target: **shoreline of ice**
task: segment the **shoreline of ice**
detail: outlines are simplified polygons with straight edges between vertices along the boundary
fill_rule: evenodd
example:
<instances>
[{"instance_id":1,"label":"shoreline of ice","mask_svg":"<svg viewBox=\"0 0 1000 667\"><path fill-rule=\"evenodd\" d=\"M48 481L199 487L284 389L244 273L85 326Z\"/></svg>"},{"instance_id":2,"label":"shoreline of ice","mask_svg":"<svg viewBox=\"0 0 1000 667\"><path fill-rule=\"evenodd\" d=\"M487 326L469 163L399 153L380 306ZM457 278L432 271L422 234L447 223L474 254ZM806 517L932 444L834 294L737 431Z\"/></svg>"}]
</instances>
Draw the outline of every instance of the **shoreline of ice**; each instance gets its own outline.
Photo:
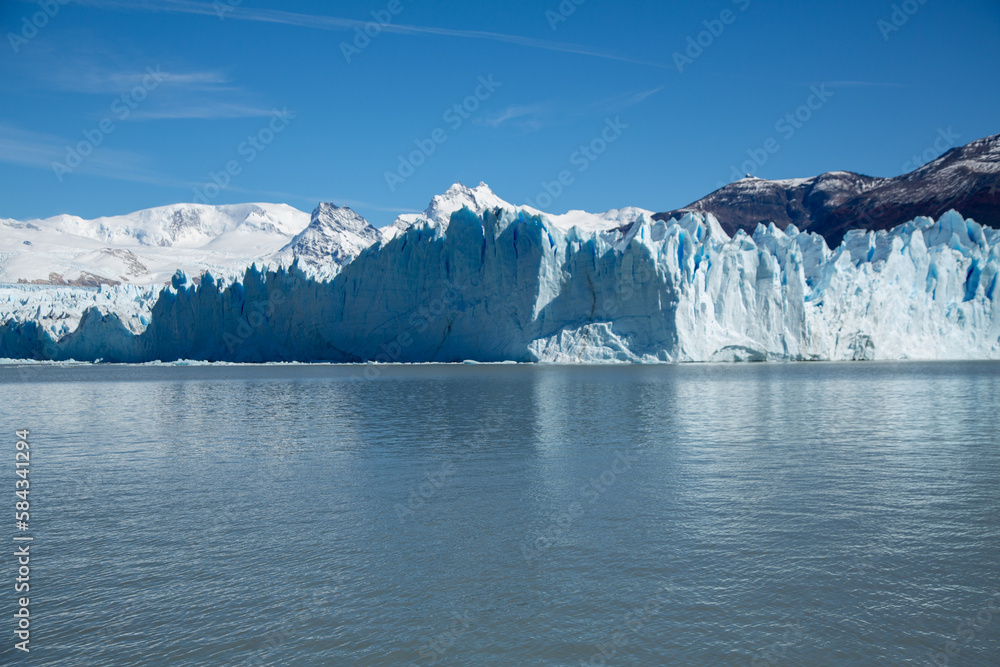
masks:
<instances>
[{"instance_id":1,"label":"shoreline of ice","mask_svg":"<svg viewBox=\"0 0 1000 667\"><path fill-rule=\"evenodd\" d=\"M102 360L116 362L173 362L184 357L199 362L463 362L642 363L827 360L1000 359L1000 309L993 308L1000 257L1000 233L950 211L936 221L921 217L886 232L851 232L832 250L818 234L759 226L752 237L740 232L730 239L711 215L689 215L667 222L642 219L625 236L558 228L547 217L501 208L478 215L465 208L453 214L447 224L433 221L413 226L365 250L333 277L321 280L293 266L265 272L251 266L241 280L220 282L208 274L195 286L180 273L169 287L0 287L0 356L14 358Z\"/></svg>"}]
</instances>

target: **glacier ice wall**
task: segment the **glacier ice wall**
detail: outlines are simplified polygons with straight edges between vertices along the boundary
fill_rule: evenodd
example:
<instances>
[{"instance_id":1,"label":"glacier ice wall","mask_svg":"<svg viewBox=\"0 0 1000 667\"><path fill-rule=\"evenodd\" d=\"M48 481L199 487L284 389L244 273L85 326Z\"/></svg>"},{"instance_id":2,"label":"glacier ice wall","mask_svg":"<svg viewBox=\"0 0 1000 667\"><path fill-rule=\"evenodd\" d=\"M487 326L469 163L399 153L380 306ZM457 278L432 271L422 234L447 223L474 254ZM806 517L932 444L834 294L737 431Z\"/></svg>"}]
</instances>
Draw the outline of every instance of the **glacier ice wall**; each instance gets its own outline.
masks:
<instances>
[{"instance_id":1,"label":"glacier ice wall","mask_svg":"<svg viewBox=\"0 0 1000 667\"><path fill-rule=\"evenodd\" d=\"M150 360L397 362L480 360L583 362L1000 358L1000 309L994 309L1000 260L1000 233L950 211L937 221L922 217L887 232L852 232L832 251L819 235L771 226L729 238L713 217L690 214L670 222L642 220L619 238L558 227L544 217L500 208L478 215L465 208L453 214L447 225L431 222L411 227L366 249L331 280L318 280L296 267L263 272L252 266L240 281L222 285L207 275L197 287L181 281L161 292L144 316L96 303L81 314L75 331L61 336L22 315L0 325L0 357L141 362ZM140 331L135 318L149 323Z\"/></svg>"}]
</instances>

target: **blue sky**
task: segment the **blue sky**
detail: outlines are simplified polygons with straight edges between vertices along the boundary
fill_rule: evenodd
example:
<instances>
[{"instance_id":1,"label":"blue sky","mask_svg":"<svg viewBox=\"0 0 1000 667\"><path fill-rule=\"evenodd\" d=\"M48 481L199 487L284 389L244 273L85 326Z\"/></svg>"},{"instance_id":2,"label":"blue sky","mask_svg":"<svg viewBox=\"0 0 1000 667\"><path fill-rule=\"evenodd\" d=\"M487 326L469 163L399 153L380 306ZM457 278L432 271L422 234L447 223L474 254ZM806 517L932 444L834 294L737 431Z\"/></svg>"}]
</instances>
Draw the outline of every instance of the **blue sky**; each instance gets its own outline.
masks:
<instances>
[{"instance_id":1,"label":"blue sky","mask_svg":"<svg viewBox=\"0 0 1000 667\"><path fill-rule=\"evenodd\" d=\"M0 6L0 216L27 219L65 213L94 217L196 199L216 204L272 200L310 211L320 200L349 205L380 227L401 212L419 210L453 182L488 182L500 196L514 203L533 202L556 214L575 208L596 211L628 205L664 211L689 203L748 170L764 178L804 177L840 168L884 177L901 174L948 146L1000 132L1000 4L994 0L790 2L723 0L696 3L511 0L493 3L368 0L357 2L237 0L2 0Z\"/></svg>"}]
</instances>

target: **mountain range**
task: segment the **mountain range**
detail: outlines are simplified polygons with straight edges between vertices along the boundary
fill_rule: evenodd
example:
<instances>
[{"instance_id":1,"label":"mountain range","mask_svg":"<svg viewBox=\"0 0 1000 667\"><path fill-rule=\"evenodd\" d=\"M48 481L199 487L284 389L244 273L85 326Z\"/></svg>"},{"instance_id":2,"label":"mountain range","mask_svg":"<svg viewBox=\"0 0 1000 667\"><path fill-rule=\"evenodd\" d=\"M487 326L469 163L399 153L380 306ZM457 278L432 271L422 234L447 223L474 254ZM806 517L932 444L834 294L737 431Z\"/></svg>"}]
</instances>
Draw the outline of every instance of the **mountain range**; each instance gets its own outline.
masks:
<instances>
[{"instance_id":1,"label":"mountain range","mask_svg":"<svg viewBox=\"0 0 1000 667\"><path fill-rule=\"evenodd\" d=\"M886 179L839 170L804 179L767 180L749 177L734 182L685 207L659 213L631 206L596 214L580 211L554 215L503 201L484 182L473 188L458 183L432 199L425 212L401 215L391 224L379 229L350 208L323 202L310 214L284 204L257 203L234 205L175 204L122 215L87 220L67 214L28 222L0 218L0 283L85 286L167 284L178 268L196 280L204 273L230 278L238 276L252 263L264 266L288 266L294 261L316 276L332 277L368 247L389 241L414 226L429 223L446 226L452 214L466 207L478 216L489 210L507 209L545 215L556 228L601 234L610 244L622 239L642 221L679 219L688 213L712 214L729 236L741 229L752 234L759 223L818 233L834 248L850 229L885 230L919 216L939 217L951 208L987 226L1000 227L1000 134L964 145L905 175Z\"/></svg>"},{"instance_id":2,"label":"mountain range","mask_svg":"<svg viewBox=\"0 0 1000 667\"><path fill-rule=\"evenodd\" d=\"M682 208L656 214L654 218L660 220L679 218L689 212L713 213L730 235L740 228L751 234L759 223L773 223L782 230L793 224L799 229L821 234L831 246L837 246L850 229L886 230L919 216L938 217L949 210L954 209L984 225L1000 228L1000 133L950 150L934 160L905 175L891 178L874 177L846 171L835 171L804 179L770 180L749 177L738 180Z\"/></svg>"},{"instance_id":3,"label":"mountain range","mask_svg":"<svg viewBox=\"0 0 1000 667\"><path fill-rule=\"evenodd\" d=\"M0 283L94 287L101 285L165 285L178 269L196 280L206 271L218 278L235 278L253 263L263 266L290 266L294 261L314 275L329 278L374 243L388 241L415 225L433 223L446 226L452 214L466 207L477 214L498 208L518 209L495 194L484 182L472 188L456 183L444 193L433 198L424 213L400 215L392 224L379 229L350 208L322 202L311 215L284 204L255 203L236 205L175 204L123 215L87 220L66 214L42 220L20 221L0 218ZM654 212L629 206L595 215L579 210L549 217L561 229L576 226L591 231L614 231L617 227L628 226L643 216L650 218ZM528 207L520 207L527 212L542 213Z\"/></svg>"}]
</instances>

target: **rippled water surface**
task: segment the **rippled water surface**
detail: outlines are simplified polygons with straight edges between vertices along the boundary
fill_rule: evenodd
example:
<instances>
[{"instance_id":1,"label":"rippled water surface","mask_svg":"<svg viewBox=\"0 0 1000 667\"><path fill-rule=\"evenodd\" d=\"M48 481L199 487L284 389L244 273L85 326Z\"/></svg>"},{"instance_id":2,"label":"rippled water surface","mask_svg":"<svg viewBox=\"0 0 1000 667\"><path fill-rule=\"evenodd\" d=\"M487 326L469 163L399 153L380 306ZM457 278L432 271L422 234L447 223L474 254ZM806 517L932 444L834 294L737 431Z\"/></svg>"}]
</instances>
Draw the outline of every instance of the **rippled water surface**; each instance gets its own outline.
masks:
<instances>
[{"instance_id":1,"label":"rippled water surface","mask_svg":"<svg viewBox=\"0 0 1000 667\"><path fill-rule=\"evenodd\" d=\"M13 430L32 429L32 664L53 665L999 665L1000 657L1000 364L911 363L584 367L533 366L255 367L0 366L0 396L9 443L5 479L13 515ZM4 583L0 664L23 660L12 648L14 592ZM0 563L7 583L15 576L10 545Z\"/></svg>"}]
</instances>

